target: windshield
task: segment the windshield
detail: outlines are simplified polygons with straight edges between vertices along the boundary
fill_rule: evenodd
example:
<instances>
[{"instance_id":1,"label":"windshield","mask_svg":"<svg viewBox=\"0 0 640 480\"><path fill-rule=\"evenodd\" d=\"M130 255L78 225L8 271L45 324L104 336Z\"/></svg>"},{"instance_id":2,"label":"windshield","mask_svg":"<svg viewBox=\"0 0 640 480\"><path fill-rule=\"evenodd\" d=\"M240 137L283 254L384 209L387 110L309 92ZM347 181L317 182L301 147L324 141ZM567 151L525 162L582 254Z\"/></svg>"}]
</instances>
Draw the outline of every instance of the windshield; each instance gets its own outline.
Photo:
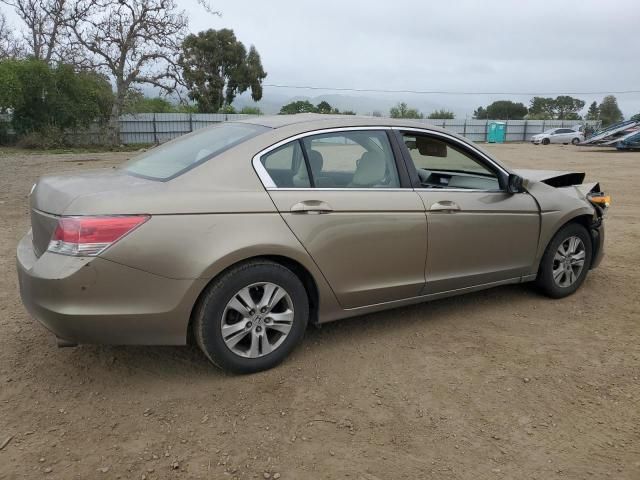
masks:
<instances>
[{"instance_id":1,"label":"windshield","mask_svg":"<svg viewBox=\"0 0 640 480\"><path fill-rule=\"evenodd\" d=\"M269 129L258 125L235 123L222 123L217 126L199 130L166 143L132 159L123 165L124 170L134 175L154 180L169 180L210 159L228 149Z\"/></svg>"}]
</instances>

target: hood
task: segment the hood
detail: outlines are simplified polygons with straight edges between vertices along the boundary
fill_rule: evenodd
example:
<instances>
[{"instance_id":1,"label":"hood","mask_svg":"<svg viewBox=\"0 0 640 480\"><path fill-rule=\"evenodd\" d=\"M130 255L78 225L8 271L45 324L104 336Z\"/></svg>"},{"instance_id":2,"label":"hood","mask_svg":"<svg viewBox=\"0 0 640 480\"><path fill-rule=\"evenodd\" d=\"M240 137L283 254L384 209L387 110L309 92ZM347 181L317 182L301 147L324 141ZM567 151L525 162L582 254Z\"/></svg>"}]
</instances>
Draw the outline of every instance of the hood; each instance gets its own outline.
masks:
<instances>
[{"instance_id":1,"label":"hood","mask_svg":"<svg viewBox=\"0 0 640 480\"><path fill-rule=\"evenodd\" d=\"M98 169L85 172L56 176L46 176L41 178L34 187L30 197L31 207L46 213L57 215L75 213L66 211L75 199L84 196L109 193L117 195L128 189L154 185L156 182L129 175L118 169Z\"/></svg>"},{"instance_id":2,"label":"hood","mask_svg":"<svg viewBox=\"0 0 640 480\"><path fill-rule=\"evenodd\" d=\"M585 176L585 172L574 172L562 171L544 170L522 169L517 169L513 171L527 181L541 182L556 188L581 184L584 180Z\"/></svg>"}]
</instances>

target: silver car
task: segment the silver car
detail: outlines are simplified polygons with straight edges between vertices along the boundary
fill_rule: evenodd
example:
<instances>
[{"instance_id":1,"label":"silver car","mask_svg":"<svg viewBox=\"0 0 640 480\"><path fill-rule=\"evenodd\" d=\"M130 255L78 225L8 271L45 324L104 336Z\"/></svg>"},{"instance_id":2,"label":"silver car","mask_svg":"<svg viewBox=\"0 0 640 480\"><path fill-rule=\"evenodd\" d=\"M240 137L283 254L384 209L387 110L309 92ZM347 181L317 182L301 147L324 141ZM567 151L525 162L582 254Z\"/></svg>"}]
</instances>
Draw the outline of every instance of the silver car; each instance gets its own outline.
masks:
<instances>
[{"instance_id":1,"label":"silver car","mask_svg":"<svg viewBox=\"0 0 640 480\"><path fill-rule=\"evenodd\" d=\"M538 144L547 145L552 143L557 144L570 144L576 145L584 141L584 135L582 132L569 128L554 128L545 131L543 133L532 136L531 141L534 144Z\"/></svg>"},{"instance_id":2,"label":"silver car","mask_svg":"<svg viewBox=\"0 0 640 480\"><path fill-rule=\"evenodd\" d=\"M117 168L41 178L30 193L31 229L17 247L20 290L27 309L66 346L84 343L182 345L195 341L212 362L234 372L253 372L272 367L283 360L302 339L306 326L507 284L534 281L546 295L557 298L572 294L603 257L604 213L609 201L596 183L583 184L584 173L509 169L468 140L438 128L403 120L306 114L287 116L265 116L202 129L151 150Z\"/></svg>"}]
</instances>

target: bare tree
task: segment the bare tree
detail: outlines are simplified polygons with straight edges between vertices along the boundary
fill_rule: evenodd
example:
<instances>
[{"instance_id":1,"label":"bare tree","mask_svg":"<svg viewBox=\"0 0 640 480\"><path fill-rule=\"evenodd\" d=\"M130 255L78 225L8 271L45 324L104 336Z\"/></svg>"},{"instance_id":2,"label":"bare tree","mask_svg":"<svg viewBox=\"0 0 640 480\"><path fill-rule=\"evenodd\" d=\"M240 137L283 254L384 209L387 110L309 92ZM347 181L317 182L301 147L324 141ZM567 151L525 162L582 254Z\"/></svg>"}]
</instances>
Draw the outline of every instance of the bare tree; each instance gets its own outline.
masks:
<instances>
[{"instance_id":1,"label":"bare tree","mask_svg":"<svg viewBox=\"0 0 640 480\"><path fill-rule=\"evenodd\" d=\"M14 8L17 14L25 24L27 30L24 35L24 39L29 49L28 53L35 58L49 63L54 59L62 59L64 55L62 50L67 38L65 24L67 20L69 0L0 0L3 3Z\"/></svg>"},{"instance_id":2,"label":"bare tree","mask_svg":"<svg viewBox=\"0 0 640 480\"><path fill-rule=\"evenodd\" d=\"M176 66L180 43L187 27L187 18L183 11L179 11L174 0L140 0L129 2L125 0L80 0L75 3L69 26L77 42L88 51L93 67L101 70L112 78L116 92L111 119L111 125L113 132L113 141L117 142L119 138L118 118L122 110L127 94L134 86L144 84L152 85L168 92L175 91L179 78L179 73Z\"/></svg>"},{"instance_id":3,"label":"bare tree","mask_svg":"<svg viewBox=\"0 0 640 480\"><path fill-rule=\"evenodd\" d=\"M0 12L0 59L13 58L20 57L23 53L23 49L20 40L15 37L7 22L6 17L3 12Z\"/></svg>"}]
</instances>

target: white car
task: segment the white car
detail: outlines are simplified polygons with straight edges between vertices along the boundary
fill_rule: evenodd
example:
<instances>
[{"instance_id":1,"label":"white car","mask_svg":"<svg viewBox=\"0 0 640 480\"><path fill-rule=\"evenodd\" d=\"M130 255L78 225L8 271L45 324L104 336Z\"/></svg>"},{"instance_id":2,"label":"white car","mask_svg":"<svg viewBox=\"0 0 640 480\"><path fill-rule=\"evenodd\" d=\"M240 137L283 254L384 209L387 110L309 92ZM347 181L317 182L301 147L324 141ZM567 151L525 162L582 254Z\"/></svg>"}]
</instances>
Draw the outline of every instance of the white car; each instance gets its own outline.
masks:
<instances>
[{"instance_id":1,"label":"white car","mask_svg":"<svg viewBox=\"0 0 640 480\"><path fill-rule=\"evenodd\" d=\"M531 141L534 144L541 144L546 145L551 143L566 144L571 143L575 145L585 140L582 132L569 128L554 128L545 131L543 133L532 136Z\"/></svg>"}]
</instances>

